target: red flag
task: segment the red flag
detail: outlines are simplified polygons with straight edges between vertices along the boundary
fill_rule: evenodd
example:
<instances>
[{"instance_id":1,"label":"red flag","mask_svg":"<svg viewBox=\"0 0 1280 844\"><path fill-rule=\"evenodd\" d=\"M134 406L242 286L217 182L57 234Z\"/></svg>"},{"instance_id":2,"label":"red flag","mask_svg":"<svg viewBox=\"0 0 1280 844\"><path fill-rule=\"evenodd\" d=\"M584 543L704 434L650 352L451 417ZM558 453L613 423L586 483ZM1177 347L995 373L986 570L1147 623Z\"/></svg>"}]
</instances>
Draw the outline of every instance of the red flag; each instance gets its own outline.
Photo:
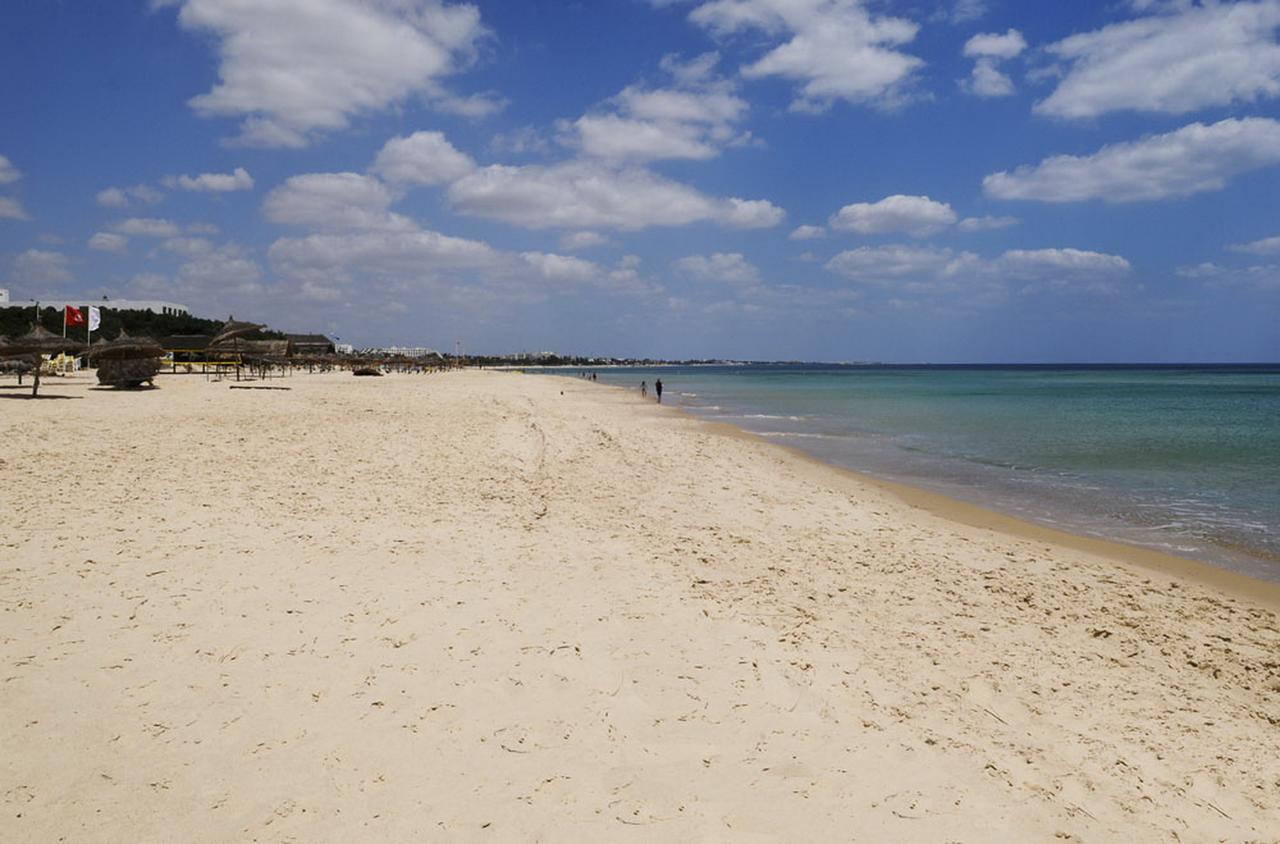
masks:
<instances>
[{"instance_id":1,"label":"red flag","mask_svg":"<svg viewBox=\"0 0 1280 844\"><path fill-rule=\"evenodd\" d=\"M80 309L67 305L65 309L64 321L66 326L71 327L76 327L85 325L85 318Z\"/></svg>"}]
</instances>

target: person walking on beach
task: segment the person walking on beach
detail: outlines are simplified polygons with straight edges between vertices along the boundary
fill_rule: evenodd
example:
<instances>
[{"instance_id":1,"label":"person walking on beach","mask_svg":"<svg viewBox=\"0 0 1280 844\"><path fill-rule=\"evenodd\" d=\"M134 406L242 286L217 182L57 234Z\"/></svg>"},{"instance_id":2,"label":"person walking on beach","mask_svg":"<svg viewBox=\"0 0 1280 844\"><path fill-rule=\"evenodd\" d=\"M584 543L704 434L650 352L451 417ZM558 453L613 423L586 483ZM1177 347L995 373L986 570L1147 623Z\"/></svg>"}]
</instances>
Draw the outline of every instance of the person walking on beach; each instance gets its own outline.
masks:
<instances>
[{"instance_id":1,"label":"person walking on beach","mask_svg":"<svg viewBox=\"0 0 1280 844\"><path fill-rule=\"evenodd\" d=\"M661 403L662 399L663 385L661 379L655 380L655 391L658 403Z\"/></svg>"},{"instance_id":2,"label":"person walking on beach","mask_svg":"<svg viewBox=\"0 0 1280 844\"><path fill-rule=\"evenodd\" d=\"M642 398L647 397L648 390L646 381L642 381L640 386L640 390L642 395Z\"/></svg>"}]
</instances>

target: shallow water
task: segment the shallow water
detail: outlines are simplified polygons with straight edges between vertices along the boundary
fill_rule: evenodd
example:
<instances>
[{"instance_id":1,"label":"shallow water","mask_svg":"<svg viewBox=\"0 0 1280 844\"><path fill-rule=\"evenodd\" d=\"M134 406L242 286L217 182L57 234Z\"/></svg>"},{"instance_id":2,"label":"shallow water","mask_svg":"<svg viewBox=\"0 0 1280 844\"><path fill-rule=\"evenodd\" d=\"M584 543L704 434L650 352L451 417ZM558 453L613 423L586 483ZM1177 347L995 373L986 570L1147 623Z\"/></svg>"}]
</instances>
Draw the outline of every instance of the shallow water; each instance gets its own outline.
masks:
<instances>
[{"instance_id":1,"label":"shallow water","mask_svg":"<svg viewBox=\"0 0 1280 844\"><path fill-rule=\"evenodd\" d=\"M635 387L662 378L667 402L799 448L835 464L924 487L1075 532L1111 538L1212 561L1255 576L1280 581L1280 365L1159 366L881 367L809 365L751 365L727 367L606 368L595 370L602 381Z\"/></svg>"}]
</instances>

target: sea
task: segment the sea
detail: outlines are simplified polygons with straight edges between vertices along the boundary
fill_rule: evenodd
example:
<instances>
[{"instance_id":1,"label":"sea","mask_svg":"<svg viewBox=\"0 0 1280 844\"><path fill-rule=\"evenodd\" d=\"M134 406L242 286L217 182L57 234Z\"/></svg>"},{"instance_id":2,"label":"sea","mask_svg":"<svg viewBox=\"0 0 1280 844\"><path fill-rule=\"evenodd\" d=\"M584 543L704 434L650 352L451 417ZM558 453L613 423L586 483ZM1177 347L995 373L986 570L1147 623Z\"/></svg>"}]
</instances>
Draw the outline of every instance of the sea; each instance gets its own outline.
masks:
<instances>
[{"instance_id":1,"label":"sea","mask_svg":"<svg viewBox=\"0 0 1280 844\"><path fill-rule=\"evenodd\" d=\"M752 364L717 366L610 367L561 373L595 372L600 381L634 389L662 378L665 402L705 419L728 423L845 468L927 489L1049 526L1204 560L1254 577L1280 582L1280 365L1041 365L995 366Z\"/></svg>"}]
</instances>

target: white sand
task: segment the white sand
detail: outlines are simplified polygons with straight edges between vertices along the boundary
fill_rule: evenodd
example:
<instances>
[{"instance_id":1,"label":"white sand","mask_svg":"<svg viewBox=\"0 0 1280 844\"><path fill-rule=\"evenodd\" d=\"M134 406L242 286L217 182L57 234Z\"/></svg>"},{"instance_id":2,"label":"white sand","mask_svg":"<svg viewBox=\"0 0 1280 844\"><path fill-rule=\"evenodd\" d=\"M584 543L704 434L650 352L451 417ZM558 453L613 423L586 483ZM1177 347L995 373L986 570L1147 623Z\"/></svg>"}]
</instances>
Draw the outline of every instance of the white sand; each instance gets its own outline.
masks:
<instances>
[{"instance_id":1,"label":"white sand","mask_svg":"<svg viewBox=\"0 0 1280 844\"><path fill-rule=\"evenodd\" d=\"M1280 637L1275 589L1151 569L1058 544L1031 530L1020 536L946 520L867 482L581 380L467 372L448 376L293 376L289 391L235 391L199 378L162 377L160 390L130 395L89 389L89 381L50 379L42 390L76 399L0 403L0 839L6 841L471 840L1280 841Z\"/></svg>"}]
</instances>

